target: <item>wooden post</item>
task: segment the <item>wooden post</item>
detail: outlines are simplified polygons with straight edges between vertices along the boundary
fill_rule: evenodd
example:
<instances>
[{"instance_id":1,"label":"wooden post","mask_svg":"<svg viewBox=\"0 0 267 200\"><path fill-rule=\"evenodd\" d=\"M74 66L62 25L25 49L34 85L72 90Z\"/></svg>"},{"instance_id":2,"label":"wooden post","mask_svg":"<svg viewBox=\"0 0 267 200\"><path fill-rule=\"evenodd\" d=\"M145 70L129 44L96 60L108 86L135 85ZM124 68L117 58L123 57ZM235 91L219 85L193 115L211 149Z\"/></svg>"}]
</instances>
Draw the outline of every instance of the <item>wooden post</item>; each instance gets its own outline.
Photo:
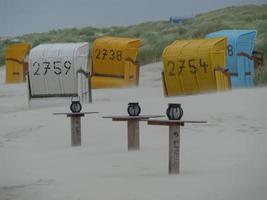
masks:
<instances>
[{"instance_id":1,"label":"wooden post","mask_svg":"<svg viewBox=\"0 0 267 200\"><path fill-rule=\"evenodd\" d=\"M80 116L71 116L71 142L72 146L80 146L81 144L81 121Z\"/></svg>"},{"instance_id":2,"label":"wooden post","mask_svg":"<svg viewBox=\"0 0 267 200\"><path fill-rule=\"evenodd\" d=\"M207 121L190 121L170 120L147 120L148 125L154 125L169 126L169 174L179 174L180 162L180 126L184 126L185 123L207 123Z\"/></svg>"},{"instance_id":3,"label":"wooden post","mask_svg":"<svg viewBox=\"0 0 267 200\"><path fill-rule=\"evenodd\" d=\"M139 150L139 120L129 120L127 121L128 135L128 150Z\"/></svg>"},{"instance_id":4,"label":"wooden post","mask_svg":"<svg viewBox=\"0 0 267 200\"><path fill-rule=\"evenodd\" d=\"M169 128L169 174L177 174L179 173L179 169L180 161L179 163L180 157L180 126L178 125L170 125Z\"/></svg>"},{"instance_id":5,"label":"wooden post","mask_svg":"<svg viewBox=\"0 0 267 200\"><path fill-rule=\"evenodd\" d=\"M70 117L71 127L71 142L72 146L81 146L81 117L84 117L86 113L87 114L92 114L97 113L99 112L73 112L71 113L52 113L55 115L67 115L67 117Z\"/></svg>"},{"instance_id":6,"label":"wooden post","mask_svg":"<svg viewBox=\"0 0 267 200\"><path fill-rule=\"evenodd\" d=\"M92 86L91 75L89 71L88 78L88 83L89 81L88 89L89 99L89 103L92 103Z\"/></svg>"},{"instance_id":7,"label":"wooden post","mask_svg":"<svg viewBox=\"0 0 267 200\"><path fill-rule=\"evenodd\" d=\"M117 116L103 116L103 118L111 118L113 122L114 121L127 121L127 130L128 150L139 150L140 143L139 128L139 121L142 121L147 120L150 118L156 118L163 117L163 115L147 115L131 116L119 115Z\"/></svg>"}]
</instances>

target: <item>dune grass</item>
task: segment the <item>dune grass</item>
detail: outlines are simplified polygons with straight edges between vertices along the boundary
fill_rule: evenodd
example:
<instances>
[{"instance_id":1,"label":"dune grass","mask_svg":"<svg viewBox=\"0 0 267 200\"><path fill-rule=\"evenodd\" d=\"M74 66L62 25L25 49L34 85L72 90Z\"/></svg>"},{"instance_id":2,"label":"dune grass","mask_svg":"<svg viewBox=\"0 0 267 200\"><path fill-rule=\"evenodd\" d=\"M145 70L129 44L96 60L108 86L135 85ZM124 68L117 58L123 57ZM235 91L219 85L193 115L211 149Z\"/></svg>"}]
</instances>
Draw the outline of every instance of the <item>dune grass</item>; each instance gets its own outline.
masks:
<instances>
[{"instance_id":1,"label":"dune grass","mask_svg":"<svg viewBox=\"0 0 267 200\"><path fill-rule=\"evenodd\" d=\"M224 29L256 29L257 31L256 49L265 52L265 57L267 57L267 4L264 5L256 5L234 6L216 10L206 13L197 15L193 18L186 21L182 24L172 24L167 21L163 21L147 22L135 25L124 27L113 27L103 28L85 27L79 29L75 28L55 30L43 33L36 33L28 34L18 37L19 40L29 43L34 47L39 44L44 43L73 42L87 42L92 43L96 38L108 35L109 36L138 37L143 41L138 55L138 59L141 65L161 60L161 56L163 49L177 39L203 38L208 33ZM260 74L255 81L258 84L267 84L267 64L265 64ZM0 65L2 65L4 61L3 52L6 46L13 42L10 40L0 41Z\"/></svg>"}]
</instances>

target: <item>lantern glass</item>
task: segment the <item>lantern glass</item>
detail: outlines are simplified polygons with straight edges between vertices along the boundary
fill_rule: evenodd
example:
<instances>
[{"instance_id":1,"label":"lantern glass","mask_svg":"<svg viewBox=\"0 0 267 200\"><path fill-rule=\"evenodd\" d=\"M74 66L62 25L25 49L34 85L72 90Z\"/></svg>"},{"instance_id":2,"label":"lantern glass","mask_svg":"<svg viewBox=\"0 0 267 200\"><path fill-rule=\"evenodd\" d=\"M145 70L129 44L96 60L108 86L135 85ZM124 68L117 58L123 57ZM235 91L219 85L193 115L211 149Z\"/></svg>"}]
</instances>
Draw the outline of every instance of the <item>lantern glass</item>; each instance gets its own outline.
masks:
<instances>
[{"instance_id":1,"label":"lantern glass","mask_svg":"<svg viewBox=\"0 0 267 200\"><path fill-rule=\"evenodd\" d=\"M130 117L131 116L139 116L139 115L141 111L141 109L138 103L136 102L132 103L129 103L128 106L127 111Z\"/></svg>"},{"instance_id":2,"label":"lantern glass","mask_svg":"<svg viewBox=\"0 0 267 200\"><path fill-rule=\"evenodd\" d=\"M169 106L168 107L166 113L166 114L169 120L180 120L182 118L183 114L183 109L181 108L181 104L177 104L171 103L167 105Z\"/></svg>"}]
</instances>

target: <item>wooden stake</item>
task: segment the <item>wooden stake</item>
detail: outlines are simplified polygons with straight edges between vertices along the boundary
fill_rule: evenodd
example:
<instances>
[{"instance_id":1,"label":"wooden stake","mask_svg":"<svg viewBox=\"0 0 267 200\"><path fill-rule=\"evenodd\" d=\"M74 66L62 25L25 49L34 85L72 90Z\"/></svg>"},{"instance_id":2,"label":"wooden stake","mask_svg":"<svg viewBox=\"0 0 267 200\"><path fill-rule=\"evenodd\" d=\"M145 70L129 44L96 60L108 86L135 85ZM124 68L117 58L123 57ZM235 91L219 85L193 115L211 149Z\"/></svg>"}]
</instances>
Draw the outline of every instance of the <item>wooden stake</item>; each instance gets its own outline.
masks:
<instances>
[{"instance_id":1,"label":"wooden stake","mask_svg":"<svg viewBox=\"0 0 267 200\"><path fill-rule=\"evenodd\" d=\"M180 126L178 125L170 125L169 128L169 174L179 174L180 156Z\"/></svg>"},{"instance_id":2,"label":"wooden stake","mask_svg":"<svg viewBox=\"0 0 267 200\"><path fill-rule=\"evenodd\" d=\"M80 116L71 116L71 142L72 146L80 146L81 144L81 121Z\"/></svg>"},{"instance_id":3,"label":"wooden stake","mask_svg":"<svg viewBox=\"0 0 267 200\"><path fill-rule=\"evenodd\" d=\"M139 121L137 120L129 120L127 121L128 135L128 150L139 150Z\"/></svg>"}]
</instances>

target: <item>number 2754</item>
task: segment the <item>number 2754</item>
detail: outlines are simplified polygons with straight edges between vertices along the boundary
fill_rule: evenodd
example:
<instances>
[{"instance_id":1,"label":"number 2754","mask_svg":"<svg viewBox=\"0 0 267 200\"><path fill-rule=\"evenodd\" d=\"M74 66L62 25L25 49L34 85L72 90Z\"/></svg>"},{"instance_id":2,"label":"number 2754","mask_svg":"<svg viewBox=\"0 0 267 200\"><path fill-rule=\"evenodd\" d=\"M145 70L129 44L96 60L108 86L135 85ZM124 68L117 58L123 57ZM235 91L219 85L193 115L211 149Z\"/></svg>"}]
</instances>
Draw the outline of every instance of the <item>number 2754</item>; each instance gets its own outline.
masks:
<instances>
[{"instance_id":1,"label":"number 2754","mask_svg":"<svg viewBox=\"0 0 267 200\"><path fill-rule=\"evenodd\" d=\"M208 64L205 62L200 58L201 59L191 59L185 60L187 59L181 59L176 63L173 61L168 61L167 64L169 68L169 72L168 75L170 76L181 75L184 70L184 69L189 68L190 73L195 74L197 73L199 69L198 66L200 67L203 68L203 69L205 73L207 72ZM176 71L176 66L179 69L177 70ZM197 64L198 61L198 65Z\"/></svg>"}]
</instances>

